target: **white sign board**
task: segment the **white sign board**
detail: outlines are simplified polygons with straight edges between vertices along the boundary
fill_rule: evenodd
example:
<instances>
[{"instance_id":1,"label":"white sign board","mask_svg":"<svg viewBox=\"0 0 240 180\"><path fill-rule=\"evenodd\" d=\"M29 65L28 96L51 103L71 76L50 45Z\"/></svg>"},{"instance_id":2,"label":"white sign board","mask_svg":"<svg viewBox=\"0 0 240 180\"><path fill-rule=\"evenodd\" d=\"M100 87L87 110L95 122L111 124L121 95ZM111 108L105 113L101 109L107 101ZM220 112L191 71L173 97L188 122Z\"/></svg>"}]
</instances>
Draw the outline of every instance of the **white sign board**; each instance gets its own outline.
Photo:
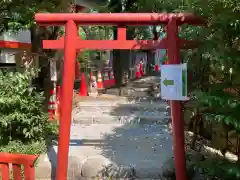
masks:
<instances>
[{"instance_id":1,"label":"white sign board","mask_svg":"<svg viewBox=\"0 0 240 180\"><path fill-rule=\"evenodd\" d=\"M184 64L162 65L161 66L161 98L167 100L173 100L186 101L190 99L187 96L187 65L185 62Z\"/></svg>"},{"instance_id":2,"label":"white sign board","mask_svg":"<svg viewBox=\"0 0 240 180\"><path fill-rule=\"evenodd\" d=\"M56 61L54 60L50 60L50 71L51 81L57 81L57 76Z\"/></svg>"}]
</instances>

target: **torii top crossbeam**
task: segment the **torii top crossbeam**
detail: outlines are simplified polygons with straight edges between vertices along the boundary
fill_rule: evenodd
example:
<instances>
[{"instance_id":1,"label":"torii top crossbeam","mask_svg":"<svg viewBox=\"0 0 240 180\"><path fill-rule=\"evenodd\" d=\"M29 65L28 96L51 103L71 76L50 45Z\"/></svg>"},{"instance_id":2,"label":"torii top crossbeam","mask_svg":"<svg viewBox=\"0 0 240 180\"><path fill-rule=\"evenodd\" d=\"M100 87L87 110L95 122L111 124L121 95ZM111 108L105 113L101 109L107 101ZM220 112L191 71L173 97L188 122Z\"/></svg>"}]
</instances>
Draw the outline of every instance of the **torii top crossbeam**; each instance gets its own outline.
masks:
<instances>
[{"instance_id":1,"label":"torii top crossbeam","mask_svg":"<svg viewBox=\"0 0 240 180\"><path fill-rule=\"evenodd\" d=\"M200 25L204 24L202 19L192 15L193 14L180 13L176 14L170 13L133 13L112 13L114 14L108 13L80 13L74 14L70 13L54 14L55 13L50 14L46 13L47 14L36 14L35 19L38 24L47 25L61 25L65 24L68 20L73 20L76 24L87 25L122 25L133 26L142 25L140 26L146 25L150 25L167 24L171 19L175 19L176 20L178 25L185 24Z\"/></svg>"},{"instance_id":2,"label":"torii top crossbeam","mask_svg":"<svg viewBox=\"0 0 240 180\"><path fill-rule=\"evenodd\" d=\"M167 25L170 21L174 20L177 27L183 24L201 25L203 24L203 20L190 14L182 13L177 14L169 13L170 14L164 13L75 13L77 14L69 13L61 13L49 14L51 13L41 14L35 14L35 19L38 24L45 26L58 26L65 25L67 22L72 21L76 24L83 25L107 25L118 26L118 40L103 40L99 41L95 40L82 40L77 36L75 40L77 41L76 46L77 49L99 49L97 50L106 49L155 49L166 48L166 39L159 40L155 41L151 40L126 40L126 26L139 26L156 25L163 24ZM64 49L64 42L63 38L59 40L47 40L43 41L43 45L44 49ZM182 39L177 36L178 46L181 48L191 48L195 46L195 43L187 40ZM122 39L124 42L123 44Z\"/></svg>"}]
</instances>

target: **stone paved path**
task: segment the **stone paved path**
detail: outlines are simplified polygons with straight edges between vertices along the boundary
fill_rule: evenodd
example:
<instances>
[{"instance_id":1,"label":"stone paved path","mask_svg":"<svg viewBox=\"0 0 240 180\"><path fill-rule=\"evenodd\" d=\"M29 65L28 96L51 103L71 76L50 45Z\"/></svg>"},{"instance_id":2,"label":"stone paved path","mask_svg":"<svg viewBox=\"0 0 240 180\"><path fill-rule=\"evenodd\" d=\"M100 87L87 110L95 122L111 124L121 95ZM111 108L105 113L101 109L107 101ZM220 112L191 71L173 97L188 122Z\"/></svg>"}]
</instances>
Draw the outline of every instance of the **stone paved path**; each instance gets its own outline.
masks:
<instances>
[{"instance_id":1,"label":"stone paved path","mask_svg":"<svg viewBox=\"0 0 240 180\"><path fill-rule=\"evenodd\" d=\"M159 174L161 174L161 168L163 163L173 156L172 147L171 130L169 126L169 116L166 110L167 105L166 102L159 100L155 102L150 100L146 100L135 102L114 101L110 99L105 101L99 100L93 100L81 102L73 111L73 123L71 129L71 141L69 147L69 156L73 157L78 161L79 165L76 173L87 178L95 175L105 166L112 164L119 166L129 167L133 176L140 178L155 178L159 179ZM57 143L49 149L48 156L44 156L43 161L48 162L50 159L52 167L56 166Z\"/></svg>"}]
</instances>

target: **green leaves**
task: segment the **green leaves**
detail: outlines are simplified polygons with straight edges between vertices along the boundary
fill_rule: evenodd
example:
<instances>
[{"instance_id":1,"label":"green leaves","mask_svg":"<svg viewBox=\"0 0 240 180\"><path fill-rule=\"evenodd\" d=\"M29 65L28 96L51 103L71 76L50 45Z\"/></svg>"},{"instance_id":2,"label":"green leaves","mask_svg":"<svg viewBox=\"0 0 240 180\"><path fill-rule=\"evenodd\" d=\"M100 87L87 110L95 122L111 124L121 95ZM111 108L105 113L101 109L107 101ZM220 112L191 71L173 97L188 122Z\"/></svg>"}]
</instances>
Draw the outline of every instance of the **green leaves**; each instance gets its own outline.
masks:
<instances>
[{"instance_id":1,"label":"green leaves","mask_svg":"<svg viewBox=\"0 0 240 180\"><path fill-rule=\"evenodd\" d=\"M43 105L43 99L42 93L37 92L33 87L30 87L30 81L34 74L34 72L27 72L23 74L19 73L4 72L0 71L0 145L6 145L14 141L18 141L22 143L29 143L41 141L45 139L47 135L53 133L55 129L52 124L48 120L48 116L42 111Z\"/></svg>"},{"instance_id":2,"label":"green leaves","mask_svg":"<svg viewBox=\"0 0 240 180\"><path fill-rule=\"evenodd\" d=\"M18 153L27 154L31 154L38 155L44 152L46 152L47 147L46 146L45 142L43 141L40 142L40 141L32 143L24 143L20 141L14 140L16 141L13 141L9 142L8 146L0 146L0 152Z\"/></svg>"},{"instance_id":3,"label":"green leaves","mask_svg":"<svg viewBox=\"0 0 240 180\"><path fill-rule=\"evenodd\" d=\"M217 177L225 180L229 180L236 179L234 180L240 179L240 174L239 163L233 163L226 160L220 159L214 159L210 158L212 159L206 160L198 164L197 167L198 169L207 173L210 178L214 179Z\"/></svg>"},{"instance_id":4,"label":"green leaves","mask_svg":"<svg viewBox=\"0 0 240 180\"><path fill-rule=\"evenodd\" d=\"M233 127L237 130L239 130L240 128L240 113L239 115L240 107L240 102L235 99L235 97L228 93L221 90L212 91L208 92L209 93L199 91L194 93L196 96L199 104L202 109L202 113L204 113L206 120L217 121L221 123L223 123L227 125L231 125Z\"/></svg>"},{"instance_id":5,"label":"green leaves","mask_svg":"<svg viewBox=\"0 0 240 180\"><path fill-rule=\"evenodd\" d=\"M4 24L5 25L1 27L0 32L2 32L6 30L18 31L20 29L25 29L30 27L34 22L34 14L37 12L56 12L56 11L60 5L61 1L53 0L49 1L43 0L13 0L11 1L5 1L0 3L0 15L1 13L0 20L0 24Z\"/></svg>"}]
</instances>

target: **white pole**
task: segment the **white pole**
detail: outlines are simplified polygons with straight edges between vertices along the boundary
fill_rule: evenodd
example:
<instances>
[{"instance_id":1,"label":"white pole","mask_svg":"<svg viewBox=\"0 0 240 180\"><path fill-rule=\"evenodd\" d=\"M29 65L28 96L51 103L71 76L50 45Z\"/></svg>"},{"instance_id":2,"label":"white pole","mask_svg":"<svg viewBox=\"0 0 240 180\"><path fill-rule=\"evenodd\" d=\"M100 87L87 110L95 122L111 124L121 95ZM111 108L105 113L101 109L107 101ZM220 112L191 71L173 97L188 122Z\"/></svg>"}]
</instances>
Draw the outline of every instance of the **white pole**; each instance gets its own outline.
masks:
<instances>
[{"instance_id":1,"label":"white pole","mask_svg":"<svg viewBox=\"0 0 240 180\"><path fill-rule=\"evenodd\" d=\"M232 78L233 69L231 68L229 69L230 77L230 81Z\"/></svg>"},{"instance_id":2,"label":"white pole","mask_svg":"<svg viewBox=\"0 0 240 180\"><path fill-rule=\"evenodd\" d=\"M57 92L56 94L56 89L57 75L56 60L50 60L50 74L51 80L53 83L53 87L54 95L56 98ZM55 105L55 114L56 116L57 109ZM56 100L55 98L55 103L57 103Z\"/></svg>"}]
</instances>

